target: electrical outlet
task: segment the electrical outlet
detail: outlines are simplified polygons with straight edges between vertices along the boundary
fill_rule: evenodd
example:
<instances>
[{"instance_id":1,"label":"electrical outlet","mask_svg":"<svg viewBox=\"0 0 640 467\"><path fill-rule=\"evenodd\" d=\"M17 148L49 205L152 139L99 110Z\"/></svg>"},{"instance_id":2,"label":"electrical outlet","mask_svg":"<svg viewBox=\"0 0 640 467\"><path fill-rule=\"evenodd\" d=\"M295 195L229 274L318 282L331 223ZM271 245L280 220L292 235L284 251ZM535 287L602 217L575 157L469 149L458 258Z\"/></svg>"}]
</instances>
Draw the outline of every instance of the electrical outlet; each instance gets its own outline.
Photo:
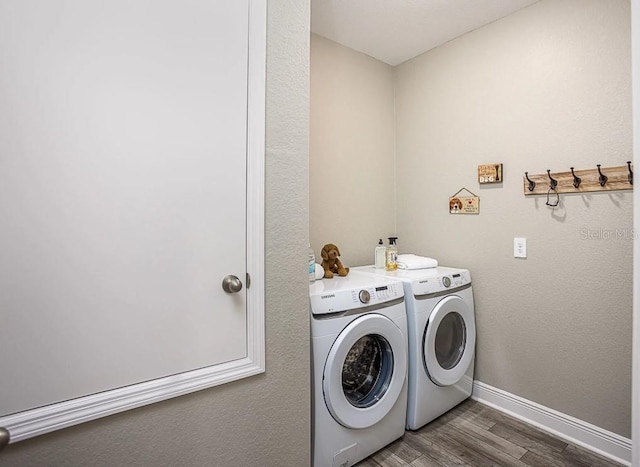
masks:
<instances>
[{"instance_id":1,"label":"electrical outlet","mask_svg":"<svg viewBox=\"0 0 640 467\"><path fill-rule=\"evenodd\" d=\"M526 238L520 237L515 237L514 240L514 257L517 258L526 258L527 256L527 245Z\"/></svg>"}]
</instances>

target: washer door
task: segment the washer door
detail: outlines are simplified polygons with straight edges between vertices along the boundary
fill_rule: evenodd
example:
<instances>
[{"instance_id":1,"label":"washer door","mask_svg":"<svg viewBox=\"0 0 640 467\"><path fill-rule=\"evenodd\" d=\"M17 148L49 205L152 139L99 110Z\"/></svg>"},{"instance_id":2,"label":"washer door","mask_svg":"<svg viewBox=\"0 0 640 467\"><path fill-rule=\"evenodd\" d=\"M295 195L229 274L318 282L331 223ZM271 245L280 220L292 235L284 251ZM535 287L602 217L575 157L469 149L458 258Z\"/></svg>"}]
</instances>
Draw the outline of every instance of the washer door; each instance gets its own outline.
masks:
<instances>
[{"instance_id":1,"label":"washer door","mask_svg":"<svg viewBox=\"0 0 640 467\"><path fill-rule=\"evenodd\" d=\"M458 382L465 374L474 357L476 335L475 322L473 312L463 299L457 296L452 295L446 297L435 306L428 320L423 339L423 352L425 368L430 379L439 386L449 386Z\"/></svg>"},{"instance_id":2,"label":"washer door","mask_svg":"<svg viewBox=\"0 0 640 467\"><path fill-rule=\"evenodd\" d=\"M326 404L333 418L339 423L348 428L366 428L376 424L386 416L396 402L404 386L407 368L407 340L399 328L387 317L377 314L366 314L353 321L339 334L332 347L325 363L323 378L323 391Z\"/></svg>"}]
</instances>

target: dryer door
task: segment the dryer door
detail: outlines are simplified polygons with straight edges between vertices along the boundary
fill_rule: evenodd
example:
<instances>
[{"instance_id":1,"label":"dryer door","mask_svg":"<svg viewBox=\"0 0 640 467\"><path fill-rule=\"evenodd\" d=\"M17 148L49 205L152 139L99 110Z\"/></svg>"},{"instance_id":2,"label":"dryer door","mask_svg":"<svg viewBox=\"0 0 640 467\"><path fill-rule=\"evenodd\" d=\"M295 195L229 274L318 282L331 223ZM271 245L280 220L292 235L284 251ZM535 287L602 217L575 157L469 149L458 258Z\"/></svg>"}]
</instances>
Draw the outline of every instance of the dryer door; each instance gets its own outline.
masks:
<instances>
[{"instance_id":1,"label":"dryer door","mask_svg":"<svg viewBox=\"0 0 640 467\"><path fill-rule=\"evenodd\" d=\"M440 386L448 386L457 383L465 374L474 357L476 334L474 314L465 301L458 296L450 295L441 300L434 308L428 320L423 339L423 348L424 364L429 378L436 384Z\"/></svg>"},{"instance_id":2,"label":"dryer door","mask_svg":"<svg viewBox=\"0 0 640 467\"><path fill-rule=\"evenodd\" d=\"M407 369L407 338L390 319L382 315L370 313L355 319L338 335L328 355L325 365L323 377L323 391L326 404L334 419L347 428L366 428L376 424L385 417L395 404L404 386Z\"/></svg>"}]
</instances>

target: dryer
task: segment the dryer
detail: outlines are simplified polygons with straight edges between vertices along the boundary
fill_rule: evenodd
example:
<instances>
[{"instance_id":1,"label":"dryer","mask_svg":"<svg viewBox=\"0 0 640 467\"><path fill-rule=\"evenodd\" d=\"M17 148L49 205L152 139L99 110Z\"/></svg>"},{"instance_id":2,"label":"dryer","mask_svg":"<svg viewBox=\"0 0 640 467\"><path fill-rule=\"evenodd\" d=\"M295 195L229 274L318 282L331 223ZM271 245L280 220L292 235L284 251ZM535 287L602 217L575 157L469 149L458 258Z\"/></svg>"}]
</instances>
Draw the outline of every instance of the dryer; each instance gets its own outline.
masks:
<instances>
[{"instance_id":1,"label":"dryer","mask_svg":"<svg viewBox=\"0 0 640 467\"><path fill-rule=\"evenodd\" d=\"M320 280L309 285L312 352L312 436L313 466L318 467L351 466L404 435L407 398L408 343L407 320L404 303L404 290L401 282L351 271L348 276Z\"/></svg>"},{"instance_id":2,"label":"dryer","mask_svg":"<svg viewBox=\"0 0 640 467\"><path fill-rule=\"evenodd\" d=\"M463 269L442 267L414 270L400 270L389 272L377 270L372 265L353 269L380 277L390 277L403 281L408 322L409 346L408 400L406 425L408 429L416 430L449 410L470 396L472 392L476 336L474 305L470 271Z\"/></svg>"}]
</instances>

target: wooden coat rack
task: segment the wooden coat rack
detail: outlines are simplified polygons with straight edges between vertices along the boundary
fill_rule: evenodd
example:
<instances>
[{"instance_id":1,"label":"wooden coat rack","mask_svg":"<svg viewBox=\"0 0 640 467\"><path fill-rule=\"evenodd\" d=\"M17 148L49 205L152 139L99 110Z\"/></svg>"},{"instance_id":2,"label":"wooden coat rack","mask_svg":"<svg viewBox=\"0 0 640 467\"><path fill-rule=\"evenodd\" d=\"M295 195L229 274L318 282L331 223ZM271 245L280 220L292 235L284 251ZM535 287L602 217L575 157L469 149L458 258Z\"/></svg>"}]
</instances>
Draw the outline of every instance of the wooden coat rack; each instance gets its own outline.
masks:
<instances>
[{"instance_id":1,"label":"wooden coat rack","mask_svg":"<svg viewBox=\"0 0 640 467\"><path fill-rule=\"evenodd\" d=\"M625 190L633 190L633 171L629 160L626 166L601 167L599 163L595 169L576 170L572 167L566 172L552 173L548 169L546 174L529 175L526 171L523 179L524 196L537 195L546 195L551 191L558 194Z\"/></svg>"}]
</instances>

